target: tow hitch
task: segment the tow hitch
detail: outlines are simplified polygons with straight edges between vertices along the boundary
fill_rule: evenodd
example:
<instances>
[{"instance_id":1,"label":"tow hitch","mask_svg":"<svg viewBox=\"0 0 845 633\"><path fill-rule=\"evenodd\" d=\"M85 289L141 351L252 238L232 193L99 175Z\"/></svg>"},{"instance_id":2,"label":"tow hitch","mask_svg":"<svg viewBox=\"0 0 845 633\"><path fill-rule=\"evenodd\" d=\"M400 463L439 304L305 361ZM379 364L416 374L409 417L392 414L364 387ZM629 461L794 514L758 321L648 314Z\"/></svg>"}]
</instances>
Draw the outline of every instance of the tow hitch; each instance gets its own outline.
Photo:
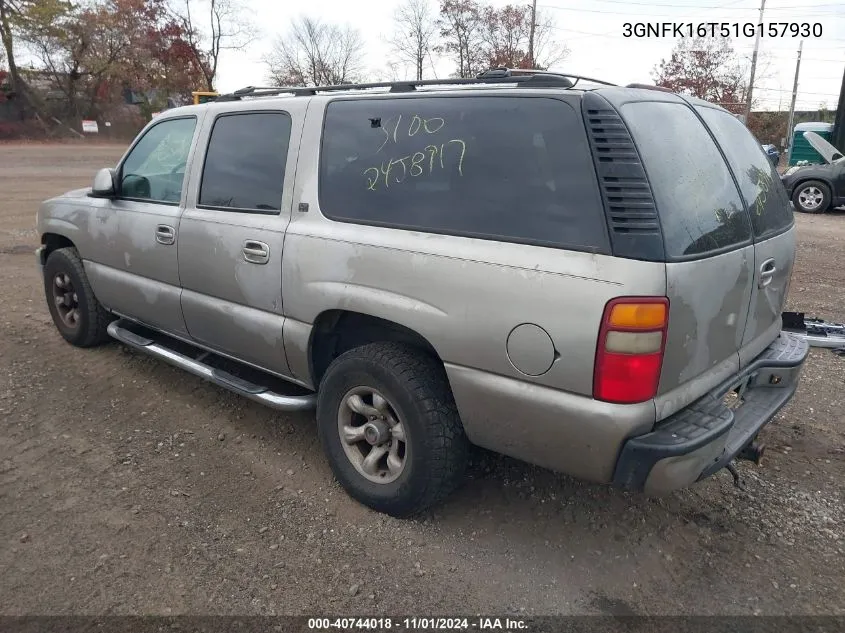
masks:
<instances>
[{"instance_id":1,"label":"tow hitch","mask_svg":"<svg viewBox=\"0 0 845 633\"><path fill-rule=\"evenodd\" d=\"M753 441L748 445L737 455L738 459L746 460L754 462L758 466L761 464L763 455L765 451L765 444Z\"/></svg>"},{"instance_id":2,"label":"tow hitch","mask_svg":"<svg viewBox=\"0 0 845 633\"><path fill-rule=\"evenodd\" d=\"M737 454L736 459L751 461L760 466L765 450L765 444L753 440ZM731 461L724 468L732 475L734 485L739 489L745 491L746 487L733 461Z\"/></svg>"}]
</instances>

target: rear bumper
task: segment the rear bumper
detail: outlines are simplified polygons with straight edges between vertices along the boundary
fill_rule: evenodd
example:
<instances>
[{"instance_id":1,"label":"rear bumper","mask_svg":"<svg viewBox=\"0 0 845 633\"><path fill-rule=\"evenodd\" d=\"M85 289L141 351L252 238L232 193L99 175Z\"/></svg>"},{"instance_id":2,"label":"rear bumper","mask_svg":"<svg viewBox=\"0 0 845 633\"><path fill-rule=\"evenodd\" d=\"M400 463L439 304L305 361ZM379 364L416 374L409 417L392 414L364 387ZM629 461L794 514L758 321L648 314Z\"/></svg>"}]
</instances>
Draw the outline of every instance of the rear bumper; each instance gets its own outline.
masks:
<instances>
[{"instance_id":1,"label":"rear bumper","mask_svg":"<svg viewBox=\"0 0 845 633\"><path fill-rule=\"evenodd\" d=\"M809 350L807 342L800 337L782 331L778 338L742 371L703 397L660 423L652 432L631 438L623 445L614 474L614 484L623 488L659 494L684 487L709 476L724 467L754 439L758 433L792 397L796 390L800 373ZM723 398L732 391L741 394L741 406L729 409Z\"/></svg>"}]
</instances>

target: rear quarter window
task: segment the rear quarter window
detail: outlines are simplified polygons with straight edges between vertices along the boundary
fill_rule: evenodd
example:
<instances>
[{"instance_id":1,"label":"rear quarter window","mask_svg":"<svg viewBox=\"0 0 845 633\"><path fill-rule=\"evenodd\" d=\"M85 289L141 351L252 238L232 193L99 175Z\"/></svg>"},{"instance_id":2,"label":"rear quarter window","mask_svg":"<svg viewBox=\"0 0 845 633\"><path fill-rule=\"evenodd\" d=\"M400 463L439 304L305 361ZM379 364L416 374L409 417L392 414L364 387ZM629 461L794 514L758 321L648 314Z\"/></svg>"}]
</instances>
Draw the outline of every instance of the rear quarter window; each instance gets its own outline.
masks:
<instances>
[{"instance_id":1,"label":"rear quarter window","mask_svg":"<svg viewBox=\"0 0 845 633\"><path fill-rule=\"evenodd\" d=\"M325 216L335 220L488 239L522 242L597 252L610 251L600 196L580 115L563 100L540 97L449 97L337 100L327 105L320 161L320 207Z\"/></svg>"},{"instance_id":2,"label":"rear quarter window","mask_svg":"<svg viewBox=\"0 0 845 633\"><path fill-rule=\"evenodd\" d=\"M748 129L738 120L729 113L707 107L697 106L696 108L722 148L739 184L742 195L748 207L754 235L758 238L764 238L778 233L793 224L793 218L786 193L776 171L759 144Z\"/></svg>"},{"instance_id":3,"label":"rear quarter window","mask_svg":"<svg viewBox=\"0 0 845 633\"><path fill-rule=\"evenodd\" d=\"M667 257L671 259L685 259L723 251L750 242L751 234L750 224L737 188L725 161L707 130L691 109L682 103L637 102L622 106L622 113L636 144L652 189L661 223Z\"/></svg>"}]
</instances>

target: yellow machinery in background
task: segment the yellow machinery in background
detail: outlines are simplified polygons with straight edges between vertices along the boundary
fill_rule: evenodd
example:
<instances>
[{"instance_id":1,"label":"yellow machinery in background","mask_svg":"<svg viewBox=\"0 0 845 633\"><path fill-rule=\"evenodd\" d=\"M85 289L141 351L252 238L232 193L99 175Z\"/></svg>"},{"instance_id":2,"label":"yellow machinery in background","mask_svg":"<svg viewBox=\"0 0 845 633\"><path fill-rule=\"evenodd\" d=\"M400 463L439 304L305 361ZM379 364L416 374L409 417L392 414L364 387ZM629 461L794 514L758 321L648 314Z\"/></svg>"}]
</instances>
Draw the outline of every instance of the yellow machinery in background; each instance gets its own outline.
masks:
<instances>
[{"instance_id":1,"label":"yellow machinery in background","mask_svg":"<svg viewBox=\"0 0 845 633\"><path fill-rule=\"evenodd\" d=\"M192 91L193 103L195 105L205 103L213 99L219 95L219 93L212 91Z\"/></svg>"}]
</instances>

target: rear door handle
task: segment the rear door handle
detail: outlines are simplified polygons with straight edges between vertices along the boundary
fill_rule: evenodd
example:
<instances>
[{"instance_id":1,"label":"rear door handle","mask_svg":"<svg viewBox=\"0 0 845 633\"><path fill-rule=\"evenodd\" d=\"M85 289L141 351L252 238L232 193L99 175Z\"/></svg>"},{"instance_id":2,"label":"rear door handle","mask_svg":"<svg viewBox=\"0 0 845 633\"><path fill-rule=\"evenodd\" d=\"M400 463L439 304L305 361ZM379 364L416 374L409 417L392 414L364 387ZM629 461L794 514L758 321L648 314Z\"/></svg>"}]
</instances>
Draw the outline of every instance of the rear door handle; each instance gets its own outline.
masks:
<instances>
[{"instance_id":1,"label":"rear door handle","mask_svg":"<svg viewBox=\"0 0 845 633\"><path fill-rule=\"evenodd\" d=\"M161 224L163 225L157 225L155 233L155 237L157 242L164 245L170 245L174 244L176 235L173 227Z\"/></svg>"},{"instance_id":2,"label":"rear door handle","mask_svg":"<svg viewBox=\"0 0 845 633\"><path fill-rule=\"evenodd\" d=\"M758 287L762 288L770 284L777 270L774 259L768 259L761 264L758 279Z\"/></svg>"},{"instance_id":3,"label":"rear door handle","mask_svg":"<svg viewBox=\"0 0 845 633\"><path fill-rule=\"evenodd\" d=\"M267 244L259 241L251 240L246 240L243 244L243 256L245 261L256 264L264 264L268 263L270 255L270 250Z\"/></svg>"}]
</instances>

